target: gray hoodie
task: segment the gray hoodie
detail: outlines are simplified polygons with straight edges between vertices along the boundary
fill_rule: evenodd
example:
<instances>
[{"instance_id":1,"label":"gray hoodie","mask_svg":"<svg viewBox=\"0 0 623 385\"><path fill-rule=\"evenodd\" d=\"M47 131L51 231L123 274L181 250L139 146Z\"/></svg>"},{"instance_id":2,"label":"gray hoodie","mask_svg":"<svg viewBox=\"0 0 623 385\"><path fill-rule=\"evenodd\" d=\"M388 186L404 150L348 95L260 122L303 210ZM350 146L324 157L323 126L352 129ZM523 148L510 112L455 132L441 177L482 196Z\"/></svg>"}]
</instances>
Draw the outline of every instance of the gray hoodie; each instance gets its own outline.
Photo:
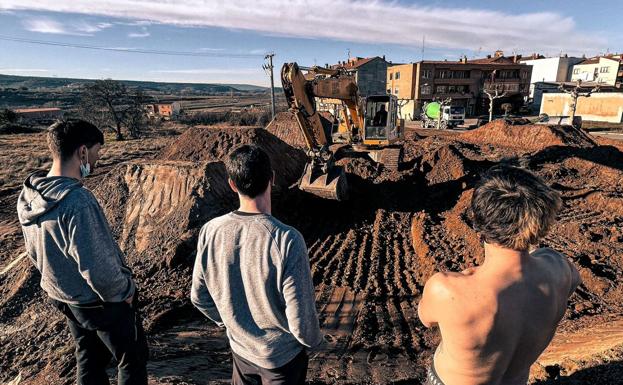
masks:
<instances>
[{"instance_id":1,"label":"gray hoodie","mask_svg":"<svg viewBox=\"0 0 623 385\"><path fill-rule=\"evenodd\" d=\"M121 302L134 294L135 288L131 271L126 265L121 251L113 238L106 219L101 208L92 193L76 179L67 177L47 177L45 171L39 171L30 175L26 180L18 200L17 209L24 236L27 253L41 273L41 287L51 298L70 304L85 304L97 301L114 302Z\"/></svg>"}]
</instances>

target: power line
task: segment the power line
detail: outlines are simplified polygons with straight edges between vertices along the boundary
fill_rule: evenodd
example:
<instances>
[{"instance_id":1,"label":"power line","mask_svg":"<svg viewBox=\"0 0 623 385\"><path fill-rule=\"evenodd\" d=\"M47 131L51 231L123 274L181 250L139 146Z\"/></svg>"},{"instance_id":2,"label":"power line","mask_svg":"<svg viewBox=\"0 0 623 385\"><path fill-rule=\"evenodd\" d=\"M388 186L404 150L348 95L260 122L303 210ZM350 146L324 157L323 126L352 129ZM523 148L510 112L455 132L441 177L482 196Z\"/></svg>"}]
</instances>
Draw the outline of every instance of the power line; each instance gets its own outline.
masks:
<instances>
[{"instance_id":1,"label":"power line","mask_svg":"<svg viewBox=\"0 0 623 385\"><path fill-rule=\"evenodd\" d=\"M241 58L260 58L265 56L265 54L238 54L211 52L170 51L164 50L138 49L127 48L107 47L83 44L64 43L62 42L38 40L15 37L4 35L0 35L0 40L33 44L64 47L83 49L120 52L127 53L150 54L158 55L177 56L208 57Z\"/></svg>"}]
</instances>

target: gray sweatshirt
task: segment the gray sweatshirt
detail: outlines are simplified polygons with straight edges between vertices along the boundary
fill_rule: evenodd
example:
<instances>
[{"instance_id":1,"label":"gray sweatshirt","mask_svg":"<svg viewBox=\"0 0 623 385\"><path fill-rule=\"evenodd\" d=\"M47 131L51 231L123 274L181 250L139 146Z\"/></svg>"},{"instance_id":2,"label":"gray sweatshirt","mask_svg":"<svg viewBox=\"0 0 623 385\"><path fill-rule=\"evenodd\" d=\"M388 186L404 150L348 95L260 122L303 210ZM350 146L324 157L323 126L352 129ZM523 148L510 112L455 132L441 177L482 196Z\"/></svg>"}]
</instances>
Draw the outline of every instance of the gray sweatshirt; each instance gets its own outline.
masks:
<instances>
[{"instance_id":1,"label":"gray sweatshirt","mask_svg":"<svg viewBox=\"0 0 623 385\"><path fill-rule=\"evenodd\" d=\"M77 179L65 177L47 177L45 170L31 174L25 181L18 200L17 209L24 236L27 253L41 273L41 287L51 298L71 304L83 304L97 301L120 302L134 295L135 287L130 269L125 265L123 255L113 237L101 208L92 193L81 184Z\"/></svg>"},{"instance_id":2,"label":"gray sweatshirt","mask_svg":"<svg viewBox=\"0 0 623 385\"><path fill-rule=\"evenodd\" d=\"M306 245L302 236L298 231L267 214L248 214L233 212L209 221L201 230L192 281L191 300L195 306L218 325L225 327L232 351L243 358L263 368L272 369L282 366L290 361L304 348L314 348L323 341L316 312L314 291Z\"/></svg>"}]
</instances>

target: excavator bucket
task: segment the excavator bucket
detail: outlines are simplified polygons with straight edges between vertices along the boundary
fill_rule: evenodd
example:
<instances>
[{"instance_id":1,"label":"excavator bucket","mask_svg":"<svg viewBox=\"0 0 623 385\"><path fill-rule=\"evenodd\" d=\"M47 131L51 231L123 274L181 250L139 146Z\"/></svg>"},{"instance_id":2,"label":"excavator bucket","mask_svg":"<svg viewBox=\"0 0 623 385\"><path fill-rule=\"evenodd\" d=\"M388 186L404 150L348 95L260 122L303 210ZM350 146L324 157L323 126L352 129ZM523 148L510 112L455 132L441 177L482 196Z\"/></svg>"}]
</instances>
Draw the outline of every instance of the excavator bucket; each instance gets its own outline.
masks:
<instances>
[{"instance_id":1,"label":"excavator bucket","mask_svg":"<svg viewBox=\"0 0 623 385\"><path fill-rule=\"evenodd\" d=\"M331 167L328 173L324 173L314 172L313 168L308 164L302 177L299 184L300 189L325 199L329 199L341 201L348 199L348 186L346 176L342 167L336 166Z\"/></svg>"}]
</instances>

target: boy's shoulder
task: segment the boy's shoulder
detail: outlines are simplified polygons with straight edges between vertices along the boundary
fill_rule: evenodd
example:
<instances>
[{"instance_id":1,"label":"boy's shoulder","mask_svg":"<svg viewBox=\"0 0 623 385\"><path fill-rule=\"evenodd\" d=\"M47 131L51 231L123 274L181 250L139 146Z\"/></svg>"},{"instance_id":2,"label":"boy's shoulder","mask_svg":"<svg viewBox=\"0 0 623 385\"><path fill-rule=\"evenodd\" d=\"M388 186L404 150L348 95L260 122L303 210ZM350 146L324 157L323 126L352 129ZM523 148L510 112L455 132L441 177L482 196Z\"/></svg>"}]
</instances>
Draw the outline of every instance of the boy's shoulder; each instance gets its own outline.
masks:
<instances>
[{"instance_id":1,"label":"boy's shoulder","mask_svg":"<svg viewBox=\"0 0 623 385\"><path fill-rule=\"evenodd\" d=\"M209 237L220 231L232 226L238 225L241 223L252 223L259 226L267 231L275 241L279 242L283 240L289 241L291 240L304 242L304 236L295 228L282 222L271 215L260 215L252 217L241 217L231 212L212 219L203 225L200 233L203 238Z\"/></svg>"},{"instance_id":2,"label":"boy's shoulder","mask_svg":"<svg viewBox=\"0 0 623 385\"><path fill-rule=\"evenodd\" d=\"M93 193L87 188L81 185L80 187L73 189L67 193L67 195L61 200L60 205L64 209L72 211L77 211L89 206L94 205L98 205L97 199Z\"/></svg>"}]
</instances>

